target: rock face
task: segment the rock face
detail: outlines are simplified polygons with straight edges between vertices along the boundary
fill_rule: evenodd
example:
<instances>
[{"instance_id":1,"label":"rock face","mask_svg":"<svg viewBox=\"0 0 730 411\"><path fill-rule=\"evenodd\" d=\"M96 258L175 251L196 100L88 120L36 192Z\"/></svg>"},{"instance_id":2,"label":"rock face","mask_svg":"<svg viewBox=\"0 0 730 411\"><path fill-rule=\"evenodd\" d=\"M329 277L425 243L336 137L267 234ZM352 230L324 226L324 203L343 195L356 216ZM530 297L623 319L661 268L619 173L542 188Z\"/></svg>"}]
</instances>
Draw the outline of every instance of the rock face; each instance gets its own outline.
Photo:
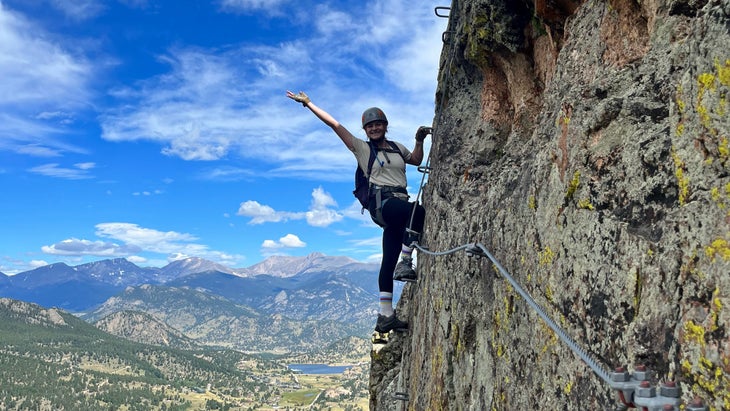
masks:
<instances>
[{"instance_id":1,"label":"rock face","mask_svg":"<svg viewBox=\"0 0 730 411\"><path fill-rule=\"evenodd\" d=\"M685 404L697 395L714 410L730 410L730 159L730 3L726 0L534 0L454 0L443 52L430 161L433 168L422 195L427 214L423 243L438 252L469 243L483 244L561 328L606 369L644 364L656 373L654 381L678 380ZM470 258L462 252L432 257L421 252L418 256L420 281L406 286L397 311L410 321L411 329L405 339L374 354L371 378L371 410L447 410L610 409L618 402L615 393L551 331L486 258ZM410 401L394 401L391 394L406 392Z\"/></svg>"}]
</instances>

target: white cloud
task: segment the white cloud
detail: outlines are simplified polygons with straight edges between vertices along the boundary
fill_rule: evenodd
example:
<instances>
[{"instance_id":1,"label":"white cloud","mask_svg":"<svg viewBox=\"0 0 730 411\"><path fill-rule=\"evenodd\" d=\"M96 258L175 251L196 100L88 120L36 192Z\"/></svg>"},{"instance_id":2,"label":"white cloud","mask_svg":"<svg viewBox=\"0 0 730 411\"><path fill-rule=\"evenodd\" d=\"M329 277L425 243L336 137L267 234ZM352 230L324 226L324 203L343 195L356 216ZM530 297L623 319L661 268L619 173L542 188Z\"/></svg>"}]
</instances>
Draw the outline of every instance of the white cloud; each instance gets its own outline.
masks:
<instances>
[{"instance_id":1,"label":"white cloud","mask_svg":"<svg viewBox=\"0 0 730 411\"><path fill-rule=\"evenodd\" d=\"M74 165L74 168L63 167L56 163L50 163L28 169L29 171L38 174L47 176L72 180L87 179L94 177L87 173L89 169L93 167L93 163L79 163ZM88 164L92 164L92 167L88 167Z\"/></svg>"},{"instance_id":2,"label":"white cloud","mask_svg":"<svg viewBox=\"0 0 730 411\"><path fill-rule=\"evenodd\" d=\"M133 245L145 250L161 253L167 253L171 254L181 252L181 249L186 249L193 254L197 251L206 251L207 247L202 245L190 243L198 238L192 234L180 233L173 231L159 231L154 229L144 228L132 223L100 223L95 226L97 236L119 240L127 244Z\"/></svg>"},{"instance_id":3,"label":"white cloud","mask_svg":"<svg viewBox=\"0 0 730 411\"><path fill-rule=\"evenodd\" d=\"M306 214L306 219L309 225L317 227L326 227L335 222L343 220L343 215L330 207L337 207L337 204L330 194L325 192L321 187L317 187L312 193L312 201L310 209Z\"/></svg>"},{"instance_id":4,"label":"white cloud","mask_svg":"<svg viewBox=\"0 0 730 411\"><path fill-rule=\"evenodd\" d=\"M97 16L103 9L102 4L97 0L51 0L51 4L69 17L75 20L84 20Z\"/></svg>"},{"instance_id":5,"label":"white cloud","mask_svg":"<svg viewBox=\"0 0 730 411\"><path fill-rule=\"evenodd\" d=\"M142 253L153 253L166 255L167 260L181 256L195 256L212 260L222 264L230 265L235 264L243 260L242 256L211 250L205 245L197 243L198 238L194 235L172 231L167 232L141 227L137 224L127 223L101 223L96 225L96 235L100 237L119 241L119 243L106 241L80 239L72 238L42 247L42 252L53 255L80 256L125 257L133 262L149 262L148 258L140 255Z\"/></svg>"},{"instance_id":6,"label":"white cloud","mask_svg":"<svg viewBox=\"0 0 730 411\"><path fill-rule=\"evenodd\" d=\"M261 224L271 222L277 223L292 220L306 219L307 223L312 226L319 227L326 227L343 219L344 215L335 209L337 204L330 194L324 191L323 187L318 187L313 190L312 195L312 199L309 210L305 212L300 212L278 211L269 206L261 204L253 200L249 200L241 203L237 215L251 218L248 224Z\"/></svg>"},{"instance_id":7,"label":"white cloud","mask_svg":"<svg viewBox=\"0 0 730 411\"><path fill-rule=\"evenodd\" d=\"M82 150L56 141L57 136L65 131L65 125L72 121L74 110L85 107L92 97L89 81L94 78L94 68L84 57L73 53L41 27L31 22L20 14L12 11L0 2L0 78L13 80L0 82L0 143L0 150L20 150L24 147L23 154L49 156L54 152Z\"/></svg>"},{"instance_id":8,"label":"white cloud","mask_svg":"<svg viewBox=\"0 0 730 411\"><path fill-rule=\"evenodd\" d=\"M133 192L132 195L135 196L146 196L159 195L163 193L163 191L159 190L155 190L151 191L146 190L144 191Z\"/></svg>"},{"instance_id":9,"label":"white cloud","mask_svg":"<svg viewBox=\"0 0 730 411\"><path fill-rule=\"evenodd\" d=\"M266 240L263 242L261 248L270 250L285 248L301 248L306 247L306 243L300 240L299 237L293 234L288 234L281 238L277 241L273 240Z\"/></svg>"},{"instance_id":10,"label":"white cloud","mask_svg":"<svg viewBox=\"0 0 730 411\"><path fill-rule=\"evenodd\" d=\"M276 211L271 206L262 205L256 201L249 200L240 205L237 215L248 217L251 217L249 224L262 224L268 222L283 222L292 219L301 219L303 215L302 213L296 213Z\"/></svg>"},{"instance_id":11,"label":"white cloud","mask_svg":"<svg viewBox=\"0 0 730 411\"><path fill-rule=\"evenodd\" d=\"M221 8L226 11L231 12L246 12L260 10L267 11L272 14L280 14L280 7L290 0L221 0Z\"/></svg>"},{"instance_id":12,"label":"white cloud","mask_svg":"<svg viewBox=\"0 0 730 411\"><path fill-rule=\"evenodd\" d=\"M135 264L142 264L147 263L148 260L146 258L138 256L132 255L134 256L130 256L126 257L127 260Z\"/></svg>"},{"instance_id":13,"label":"white cloud","mask_svg":"<svg viewBox=\"0 0 730 411\"><path fill-rule=\"evenodd\" d=\"M29 263L29 264L32 270L33 269L41 267L48 265L48 264L46 261L42 260L31 260Z\"/></svg>"},{"instance_id":14,"label":"white cloud","mask_svg":"<svg viewBox=\"0 0 730 411\"><path fill-rule=\"evenodd\" d=\"M230 0L220 3L227 9L248 10L281 8L294 24L301 24L306 35L274 45L239 45L224 49L206 49L198 47L176 47L159 59L170 66L168 72L112 92L120 103L101 115L102 138L112 141L152 140L160 144L164 154L188 160L214 160L235 156L268 162L272 168L265 173L270 178L293 176L324 181L342 181L350 178L355 160L333 133L308 111L285 97L285 89L305 90L315 101L363 139L359 125L362 110L375 104L390 113L390 137L410 144L417 126L432 123L434 95L445 20L433 15L433 9L413 1L377 1L360 4L347 10L334 4L316 6L314 13L304 4ZM217 174L222 179L231 178L231 174Z\"/></svg>"},{"instance_id":15,"label":"white cloud","mask_svg":"<svg viewBox=\"0 0 730 411\"><path fill-rule=\"evenodd\" d=\"M88 170L92 169L96 166L95 163L91 162L86 162L82 163L77 163L73 166L81 170Z\"/></svg>"},{"instance_id":16,"label":"white cloud","mask_svg":"<svg viewBox=\"0 0 730 411\"><path fill-rule=\"evenodd\" d=\"M121 245L114 243L99 241L92 241L72 238L48 246L44 246L40 249L46 254L70 256L90 255L95 256L110 257L131 255L140 252L142 248L132 245Z\"/></svg>"}]
</instances>

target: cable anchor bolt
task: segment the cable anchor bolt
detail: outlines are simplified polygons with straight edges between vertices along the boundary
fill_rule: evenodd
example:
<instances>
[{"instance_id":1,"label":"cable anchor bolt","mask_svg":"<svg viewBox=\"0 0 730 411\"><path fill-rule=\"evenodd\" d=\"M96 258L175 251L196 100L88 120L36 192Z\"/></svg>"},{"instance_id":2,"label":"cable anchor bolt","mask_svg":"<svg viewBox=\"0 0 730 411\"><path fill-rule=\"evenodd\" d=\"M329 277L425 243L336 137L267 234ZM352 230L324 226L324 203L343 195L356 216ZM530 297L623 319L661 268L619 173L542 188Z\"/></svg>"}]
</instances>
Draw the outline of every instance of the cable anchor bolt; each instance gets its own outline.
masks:
<instances>
[{"instance_id":1,"label":"cable anchor bolt","mask_svg":"<svg viewBox=\"0 0 730 411\"><path fill-rule=\"evenodd\" d=\"M484 251L475 244L469 244L465 249L466 254L470 257L473 257L480 258L485 256Z\"/></svg>"},{"instance_id":2,"label":"cable anchor bolt","mask_svg":"<svg viewBox=\"0 0 730 411\"><path fill-rule=\"evenodd\" d=\"M407 393L403 392L395 392L393 396L393 399L399 401L409 401L409 397Z\"/></svg>"}]
</instances>

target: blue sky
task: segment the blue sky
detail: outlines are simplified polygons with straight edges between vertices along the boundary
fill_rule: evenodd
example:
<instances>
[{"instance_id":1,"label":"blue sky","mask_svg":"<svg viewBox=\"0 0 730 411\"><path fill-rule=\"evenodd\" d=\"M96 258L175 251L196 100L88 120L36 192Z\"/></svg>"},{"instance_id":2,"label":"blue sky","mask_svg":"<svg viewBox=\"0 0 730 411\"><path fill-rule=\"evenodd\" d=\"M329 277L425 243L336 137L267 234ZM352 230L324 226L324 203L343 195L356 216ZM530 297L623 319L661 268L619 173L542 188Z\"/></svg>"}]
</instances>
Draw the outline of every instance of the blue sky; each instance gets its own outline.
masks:
<instances>
[{"instance_id":1,"label":"blue sky","mask_svg":"<svg viewBox=\"0 0 730 411\"><path fill-rule=\"evenodd\" d=\"M0 0L0 216L0 273L13 274L60 261L72 265L108 258L124 257L141 266L162 266L173 260L193 255L238 268L252 265L271 255L306 255L313 252L348 256L363 261L379 261L381 230L362 214L352 194L355 159L333 132L306 109L285 97L286 90L304 91L361 139L360 116L366 107L381 106L390 120L388 137L412 147L416 127L432 124L442 34L448 21L433 14L434 7L450 5L412 0L336 1L266 0ZM416 194L422 175L409 165L409 191Z\"/></svg>"}]
</instances>

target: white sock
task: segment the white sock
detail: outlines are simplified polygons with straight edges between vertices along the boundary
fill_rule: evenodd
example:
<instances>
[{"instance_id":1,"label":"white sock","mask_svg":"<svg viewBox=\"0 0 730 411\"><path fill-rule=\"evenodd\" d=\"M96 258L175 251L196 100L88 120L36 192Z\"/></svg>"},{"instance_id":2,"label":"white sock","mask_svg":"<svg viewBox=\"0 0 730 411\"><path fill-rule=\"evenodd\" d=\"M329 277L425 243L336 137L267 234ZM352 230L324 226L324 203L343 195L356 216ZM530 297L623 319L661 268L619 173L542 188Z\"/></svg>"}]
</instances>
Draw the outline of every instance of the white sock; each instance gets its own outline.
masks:
<instances>
[{"instance_id":1,"label":"white sock","mask_svg":"<svg viewBox=\"0 0 730 411\"><path fill-rule=\"evenodd\" d=\"M380 292L379 305L381 315L388 317L392 316L394 313L393 307L392 305L393 293L385 292Z\"/></svg>"}]
</instances>

